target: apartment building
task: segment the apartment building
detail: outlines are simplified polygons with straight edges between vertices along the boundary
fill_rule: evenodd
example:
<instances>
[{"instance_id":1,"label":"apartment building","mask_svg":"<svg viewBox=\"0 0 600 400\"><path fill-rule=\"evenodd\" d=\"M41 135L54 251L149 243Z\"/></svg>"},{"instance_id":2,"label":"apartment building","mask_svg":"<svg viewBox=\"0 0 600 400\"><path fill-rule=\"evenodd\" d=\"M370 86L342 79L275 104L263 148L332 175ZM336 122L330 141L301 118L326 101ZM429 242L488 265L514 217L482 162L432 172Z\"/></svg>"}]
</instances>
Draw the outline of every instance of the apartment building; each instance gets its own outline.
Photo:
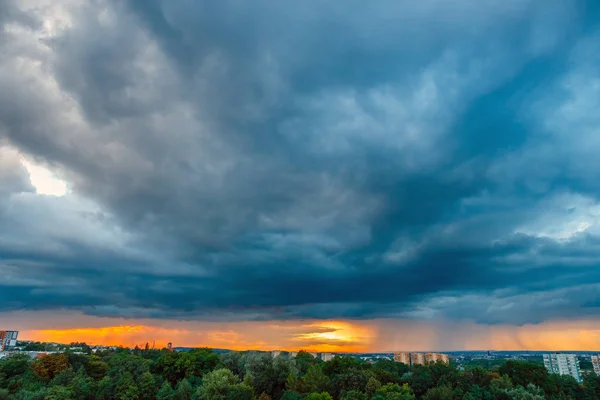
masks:
<instances>
[{"instance_id":1,"label":"apartment building","mask_svg":"<svg viewBox=\"0 0 600 400\"><path fill-rule=\"evenodd\" d=\"M548 372L563 375L569 375L574 377L578 382L582 382L579 360L575 354L570 354L555 353L551 354L543 354L544 365L548 371Z\"/></svg>"}]
</instances>

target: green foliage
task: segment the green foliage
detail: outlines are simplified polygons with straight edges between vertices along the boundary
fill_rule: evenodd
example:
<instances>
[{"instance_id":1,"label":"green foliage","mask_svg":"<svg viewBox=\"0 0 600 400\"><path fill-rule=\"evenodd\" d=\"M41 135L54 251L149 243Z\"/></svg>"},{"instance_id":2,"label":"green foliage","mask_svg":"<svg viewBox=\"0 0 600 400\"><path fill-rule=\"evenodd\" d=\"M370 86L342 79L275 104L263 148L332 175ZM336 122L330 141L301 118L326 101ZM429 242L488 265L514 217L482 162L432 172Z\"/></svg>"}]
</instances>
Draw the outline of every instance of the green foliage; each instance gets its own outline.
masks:
<instances>
[{"instance_id":1,"label":"green foliage","mask_svg":"<svg viewBox=\"0 0 600 400\"><path fill-rule=\"evenodd\" d=\"M253 395L252 388L244 384L239 384L238 379L231 371L225 368L221 368L204 375L203 383L196 393L195 397L205 400L251 400Z\"/></svg>"},{"instance_id":2,"label":"green foliage","mask_svg":"<svg viewBox=\"0 0 600 400\"><path fill-rule=\"evenodd\" d=\"M121 377L118 381L116 387L116 395L119 400L136 400L139 395L139 390L134 380L133 375L127 370Z\"/></svg>"},{"instance_id":3,"label":"green foliage","mask_svg":"<svg viewBox=\"0 0 600 400\"><path fill-rule=\"evenodd\" d=\"M52 386L49 390L47 395L44 400L73 400L72 393L70 389L64 386Z\"/></svg>"},{"instance_id":4,"label":"green foliage","mask_svg":"<svg viewBox=\"0 0 600 400\"><path fill-rule=\"evenodd\" d=\"M328 387L329 383L329 379L324 373L322 369L319 365L311 365L308 369L306 375L303 376L301 380L301 388L303 393L320 393L326 391Z\"/></svg>"},{"instance_id":5,"label":"green foliage","mask_svg":"<svg viewBox=\"0 0 600 400\"><path fill-rule=\"evenodd\" d=\"M379 381L374 377L370 377L368 381L367 382L366 388L366 392L369 397L373 396L377 390L381 387L381 382Z\"/></svg>"},{"instance_id":6,"label":"green foliage","mask_svg":"<svg viewBox=\"0 0 600 400\"><path fill-rule=\"evenodd\" d=\"M346 392L344 396L341 398L344 400L368 400L368 399L367 395L362 392L354 390L349 390L351 391Z\"/></svg>"},{"instance_id":7,"label":"green foliage","mask_svg":"<svg viewBox=\"0 0 600 400\"><path fill-rule=\"evenodd\" d=\"M514 385L519 385L525 387L531 383L539 387L545 387L548 381L549 375L545 368L541 365L529 362L509 360L499 369L499 373L508 375L511 379Z\"/></svg>"},{"instance_id":8,"label":"green foliage","mask_svg":"<svg viewBox=\"0 0 600 400\"><path fill-rule=\"evenodd\" d=\"M373 399L376 397L383 397L384 399L399 400L412 400L416 398L407 383L401 386L397 384L392 384L390 383L380 387L375 393Z\"/></svg>"},{"instance_id":9,"label":"green foliage","mask_svg":"<svg viewBox=\"0 0 600 400\"><path fill-rule=\"evenodd\" d=\"M441 386L429 389L426 394L423 398L427 400L453 400L453 391L451 387L445 386Z\"/></svg>"},{"instance_id":10,"label":"green foliage","mask_svg":"<svg viewBox=\"0 0 600 400\"><path fill-rule=\"evenodd\" d=\"M177 384L175 396L175 400L191 400L192 398L193 392L193 388L189 381L187 379L183 379Z\"/></svg>"},{"instance_id":11,"label":"green foliage","mask_svg":"<svg viewBox=\"0 0 600 400\"><path fill-rule=\"evenodd\" d=\"M173 400L175 393L172 388L169 382L168 381L164 381L164 382L160 389L156 395L156 399L159 400Z\"/></svg>"},{"instance_id":12,"label":"green foliage","mask_svg":"<svg viewBox=\"0 0 600 400\"><path fill-rule=\"evenodd\" d=\"M155 379L152 374L147 370L141 377L138 383L140 397L145 400L155 400L156 396L157 388Z\"/></svg>"},{"instance_id":13,"label":"green foliage","mask_svg":"<svg viewBox=\"0 0 600 400\"><path fill-rule=\"evenodd\" d=\"M286 378L286 383L285 387L287 391L296 391L298 387L298 379L296 373L292 370L288 375L287 380Z\"/></svg>"},{"instance_id":14,"label":"green foliage","mask_svg":"<svg viewBox=\"0 0 600 400\"><path fill-rule=\"evenodd\" d=\"M295 391L288 390L284 392L281 398L281 400L300 400L300 398L301 398L299 393Z\"/></svg>"},{"instance_id":15,"label":"green foliage","mask_svg":"<svg viewBox=\"0 0 600 400\"><path fill-rule=\"evenodd\" d=\"M299 351L294 360L299 372L301 376L307 373L309 367L315 364L319 361L309 353L304 351Z\"/></svg>"},{"instance_id":16,"label":"green foliage","mask_svg":"<svg viewBox=\"0 0 600 400\"><path fill-rule=\"evenodd\" d=\"M316 392L308 395L305 399L306 400L333 400L333 399L329 393L325 392L317 393Z\"/></svg>"},{"instance_id":17,"label":"green foliage","mask_svg":"<svg viewBox=\"0 0 600 400\"><path fill-rule=\"evenodd\" d=\"M379 360L371 365L350 357L337 357L325 363L304 352L293 358L283 356L274 358L263 352L231 352L218 357L206 348L179 353L162 350L138 350L120 349L89 354L77 354L70 352L52 354L33 361L28 356L16 354L0 361L0 400L211 400L299 400L303 397L312 400L439 400L589 400L600 399L600 377L593 374L586 376L582 385L571 377L549 374L540 364L509 360L494 371L478 366L460 372L455 366L439 363L411 367L388 360Z\"/></svg>"}]
</instances>

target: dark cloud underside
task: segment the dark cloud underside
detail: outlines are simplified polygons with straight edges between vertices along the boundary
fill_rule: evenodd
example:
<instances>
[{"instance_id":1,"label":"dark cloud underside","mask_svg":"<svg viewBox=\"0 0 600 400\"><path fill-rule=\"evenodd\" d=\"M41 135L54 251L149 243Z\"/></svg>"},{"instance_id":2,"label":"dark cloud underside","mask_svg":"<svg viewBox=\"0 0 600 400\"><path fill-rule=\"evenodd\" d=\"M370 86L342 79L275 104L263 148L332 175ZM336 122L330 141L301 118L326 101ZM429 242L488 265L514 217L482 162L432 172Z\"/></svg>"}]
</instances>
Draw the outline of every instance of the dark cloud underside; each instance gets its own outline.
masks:
<instances>
[{"instance_id":1,"label":"dark cloud underside","mask_svg":"<svg viewBox=\"0 0 600 400\"><path fill-rule=\"evenodd\" d=\"M395 1L331 3L278 1L99 1L56 5L40 0L25 6L15 0L0 4L0 84L0 272L7 277L0 288L0 301L11 310L68 308L99 315L135 317L225 319L356 318L392 317L468 319L486 323L525 323L557 318L597 317L600 276L598 157L600 120L595 114L600 92L600 16L594 2L546 1ZM34 194L18 153L48 167L69 184L72 193L56 198Z\"/></svg>"}]
</instances>

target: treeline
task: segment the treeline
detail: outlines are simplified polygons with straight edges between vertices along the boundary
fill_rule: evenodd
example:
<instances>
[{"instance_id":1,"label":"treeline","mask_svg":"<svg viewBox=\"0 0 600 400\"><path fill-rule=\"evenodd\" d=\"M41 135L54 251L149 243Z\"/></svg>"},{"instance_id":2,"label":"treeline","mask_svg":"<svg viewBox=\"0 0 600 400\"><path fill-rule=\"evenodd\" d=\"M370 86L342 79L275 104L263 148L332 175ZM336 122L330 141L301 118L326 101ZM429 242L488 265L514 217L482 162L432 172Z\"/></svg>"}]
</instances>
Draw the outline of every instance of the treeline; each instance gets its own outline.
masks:
<instances>
[{"instance_id":1,"label":"treeline","mask_svg":"<svg viewBox=\"0 0 600 400\"><path fill-rule=\"evenodd\" d=\"M232 352L218 355L207 349L198 349L188 352L172 352L165 350L134 350L121 349L93 354L56 353L32 361L27 355L17 354L0 361L0 400L139 400L270 400L338 400L407 400L416 399L439 400L517 400L568 399L579 400L600 399L600 377L590 374L581 385L572 377L549 374L542 366L522 361L509 361L490 370L478 367L459 372L454 366L441 363L412 367L389 360L380 360L372 364L350 357L336 357L325 363L303 351L293 358L284 355L273 358L270 353L252 352Z\"/></svg>"}]
</instances>

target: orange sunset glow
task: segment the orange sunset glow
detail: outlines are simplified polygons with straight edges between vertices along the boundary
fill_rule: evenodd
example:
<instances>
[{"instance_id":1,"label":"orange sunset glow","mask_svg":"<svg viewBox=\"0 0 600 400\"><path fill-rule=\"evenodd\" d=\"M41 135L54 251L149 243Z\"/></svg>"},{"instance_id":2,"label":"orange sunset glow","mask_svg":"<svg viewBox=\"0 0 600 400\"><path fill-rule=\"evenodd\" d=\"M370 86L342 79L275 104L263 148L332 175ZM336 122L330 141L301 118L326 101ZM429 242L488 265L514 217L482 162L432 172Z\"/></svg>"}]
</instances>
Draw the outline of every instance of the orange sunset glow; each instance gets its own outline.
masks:
<instances>
[{"instance_id":1,"label":"orange sunset glow","mask_svg":"<svg viewBox=\"0 0 600 400\"><path fill-rule=\"evenodd\" d=\"M277 349L293 351L304 350L318 352L356 352L367 351L372 343L374 336L374 329L358 324L341 321L326 321L297 324L283 323L278 324L236 323L237 327L223 327L219 330L215 327L199 330L184 326L176 328L142 325L128 325L59 329L24 330L21 335L28 340L67 343L76 341L103 345L132 347L137 345L141 347L147 342L155 342L156 347L165 347L168 341L184 347L202 347L225 348L235 350L260 350Z\"/></svg>"},{"instance_id":2,"label":"orange sunset glow","mask_svg":"<svg viewBox=\"0 0 600 400\"><path fill-rule=\"evenodd\" d=\"M318 321L249 321L225 322L149 320L130 320L115 318L100 318L77 314L57 315L48 322L33 314L5 314L1 319L9 325L21 330L21 339L28 340L68 343L76 341L102 345L143 346L148 342L162 348L170 341L177 347L207 347L237 350L280 350L297 351L302 349L317 352L352 352L410 350L418 351L435 350L479 350L484 349L507 350L594 350L600 347L600 321L558 321L520 326L499 325L492 326L464 323L440 323L406 320L383 319L366 321L334 320Z\"/></svg>"}]
</instances>

